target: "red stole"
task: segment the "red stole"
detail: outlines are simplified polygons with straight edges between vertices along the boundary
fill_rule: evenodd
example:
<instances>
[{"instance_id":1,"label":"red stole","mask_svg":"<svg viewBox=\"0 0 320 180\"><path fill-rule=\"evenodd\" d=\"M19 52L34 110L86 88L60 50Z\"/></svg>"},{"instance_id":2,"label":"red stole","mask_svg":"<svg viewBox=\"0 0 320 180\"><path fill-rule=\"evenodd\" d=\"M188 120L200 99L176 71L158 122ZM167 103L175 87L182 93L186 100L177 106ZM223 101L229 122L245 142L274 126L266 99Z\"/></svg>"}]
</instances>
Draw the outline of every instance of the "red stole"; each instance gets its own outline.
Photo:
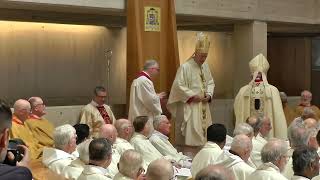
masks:
<instances>
[{"instance_id":1,"label":"red stole","mask_svg":"<svg viewBox=\"0 0 320 180\"><path fill-rule=\"evenodd\" d=\"M146 72L142 71L140 73L139 71L138 77L144 76L145 77L149 79L150 80L152 79L150 77Z\"/></svg>"},{"instance_id":2,"label":"red stole","mask_svg":"<svg viewBox=\"0 0 320 180\"><path fill-rule=\"evenodd\" d=\"M112 124L112 119L111 121L110 117L107 112L105 108L103 107L105 106L97 106L97 108L100 113L100 114L104 120L106 124Z\"/></svg>"}]
</instances>

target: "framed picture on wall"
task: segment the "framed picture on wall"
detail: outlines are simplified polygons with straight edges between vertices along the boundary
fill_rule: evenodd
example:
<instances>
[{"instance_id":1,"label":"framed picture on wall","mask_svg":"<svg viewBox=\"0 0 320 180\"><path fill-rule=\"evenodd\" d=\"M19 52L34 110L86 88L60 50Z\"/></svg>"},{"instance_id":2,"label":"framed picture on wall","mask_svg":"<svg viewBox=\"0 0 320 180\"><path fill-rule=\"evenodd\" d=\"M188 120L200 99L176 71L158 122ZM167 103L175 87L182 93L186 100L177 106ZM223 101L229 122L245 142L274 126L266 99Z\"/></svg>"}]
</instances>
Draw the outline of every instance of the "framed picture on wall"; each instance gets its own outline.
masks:
<instances>
[{"instance_id":1,"label":"framed picture on wall","mask_svg":"<svg viewBox=\"0 0 320 180\"><path fill-rule=\"evenodd\" d=\"M320 37L317 37L312 39L312 62L311 67L312 71L320 71Z\"/></svg>"}]
</instances>

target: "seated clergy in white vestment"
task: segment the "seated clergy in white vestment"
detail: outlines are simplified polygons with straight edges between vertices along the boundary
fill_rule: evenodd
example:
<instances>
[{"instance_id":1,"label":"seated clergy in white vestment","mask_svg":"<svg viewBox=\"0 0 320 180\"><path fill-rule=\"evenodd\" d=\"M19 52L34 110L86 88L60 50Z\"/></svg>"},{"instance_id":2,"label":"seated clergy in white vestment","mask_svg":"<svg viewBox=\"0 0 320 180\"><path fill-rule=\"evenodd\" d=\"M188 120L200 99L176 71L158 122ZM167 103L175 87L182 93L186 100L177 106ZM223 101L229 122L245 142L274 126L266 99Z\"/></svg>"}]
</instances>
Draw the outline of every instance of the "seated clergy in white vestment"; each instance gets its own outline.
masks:
<instances>
[{"instance_id":1,"label":"seated clergy in white vestment","mask_svg":"<svg viewBox=\"0 0 320 180\"><path fill-rule=\"evenodd\" d=\"M91 141L89 147L89 164L84 166L84 169L78 179L79 180L112 180L112 178L109 173L109 172L106 168L110 165L112 157L112 149L111 144L107 139L103 138L98 138Z\"/></svg>"},{"instance_id":2,"label":"seated clergy in white vestment","mask_svg":"<svg viewBox=\"0 0 320 180\"><path fill-rule=\"evenodd\" d=\"M83 170L85 165L89 163L89 145L92 140L93 139L88 139L81 143L77 146L77 150L79 154L79 158L78 158L74 160L67 166L63 169L62 175L68 179L75 180L80 176Z\"/></svg>"},{"instance_id":3,"label":"seated clergy in white vestment","mask_svg":"<svg viewBox=\"0 0 320 180\"><path fill-rule=\"evenodd\" d=\"M210 180L212 179L217 180L215 179L224 180L235 180L235 176L234 176L233 172L223 166L219 165L210 165L198 172L195 178L192 179L197 180Z\"/></svg>"},{"instance_id":4,"label":"seated clergy in white vestment","mask_svg":"<svg viewBox=\"0 0 320 180\"><path fill-rule=\"evenodd\" d=\"M253 116L253 117L248 118L246 122L253 128L254 132L254 136L252 139L252 143L253 147L250 158L251 158L252 162L258 167L262 164L261 157L261 151L263 147L267 142L267 137L269 133L272 128L270 120L271 119L265 116L261 116L257 117Z\"/></svg>"},{"instance_id":5,"label":"seated clergy in white vestment","mask_svg":"<svg viewBox=\"0 0 320 180\"><path fill-rule=\"evenodd\" d=\"M268 141L262 149L261 152L261 157L263 164L258 167L248 178L248 180L286 180L288 179L281 174L281 173L285 167L287 162L287 154L288 146L286 142L282 140L278 139L273 139Z\"/></svg>"},{"instance_id":6,"label":"seated clergy in white vestment","mask_svg":"<svg viewBox=\"0 0 320 180\"><path fill-rule=\"evenodd\" d=\"M222 148L224 147L226 139L226 135L227 131L224 125L220 124L213 124L207 128L207 142L201 150L197 153L192 162L191 173L192 173L192 177L195 177L198 172L209 165L212 164L216 163L216 160L223 152Z\"/></svg>"},{"instance_id":7,"label":"seated clergy in white vestment","mask_svg":"<svg viewBox=\"0 0 320 180\"><path fill-rule=\"evenodd\" d=\"M217 159L217 160L216 164L221 165L229 169L234 173L236 180L246 180L251 173L254 172L255 169L248 165L247 162L250 156L252 148L252 144L251 139L247 136L242 134L234 137L231 145L231 149L227 152L222 153Z\"/></svg>"},{"instance_id":8,"label":"seated clergy in white vestment","mask_svg":"<svg viewBox=\"0 0 320 180\"><path fill-rule=\"evenodd\" d=\"M249 137L251 139L253 138L254 134L253 128L248 124L246 123L241 123L237 124L233 132L234 137L235 136L240 135L245 135ZM246 163L253 168L256 169L256 165L252 162L251 158L249 157L248 161ZM223 150L226 152L229 152L229 150L226 150L224 146ZM231 148L231 145L230 146Z\"/></svg>"},{"instance_id":9,"label":"seated clergy in white vestment","mask_svg":"<svg viewBox=\"0 0 320 180\"><path fill-rule=\"evenodd\" d=\"M173 166L172 165L169 160L163 159L158 159L154 161L149 164L146 175L146 180L174 180L176 179Z\"/></svg>"},{"instance_id":10,"label":"seated clergy in white vestment","mask_svg":"<svg viewBox=\"0 0 320 180\"><path fill-rule=\"evenodd\" d=\"M292 156L293 162L293 166L294 176L290 179L295 180L310 180L315 177L319 175L319 156L316 149L308 147L302 147L295 150L294 151Z\"/></svg>"},{"instance_id":11,"label":"seated clergy in white vestment","mask_svg":"<svg viewBox=\"0 0 320 180\"><path fill-rule=\"evenodd\" d=\"M233 136L239 135L242 134L246 135L251 138L253 137L253 130L251 126L249 124L245 123L240 123L236 125L234 130L233 132ZM231 143L233 142L233 137L229 136L228 134L226 137L226 143L224 147L223 146L223 150L227 152L229 151L231 147Z\"/></svg>"},{"instance_id":12,"label":"seated clergy in white vestment","mask_svg":"<svg viewBox=\"0 0 320 180\"><path fill-rule=\"evenodd\" d=\"M155 129L149 139L150 141L157 150L164 156L166 156L174 160L179 163L182 167L191 168L191 158L182 154L181 151L179 154L177 151L172 145L169 141L168 135L170 134L170 130L171 124L170 122L165 115L159 115L154 118L153 123L154 129Z\"/></svg>"},{"instance_id":13,"label":"seated clergy in white vestment","mask_svg":"<svg viewBox=\"0 0 320 180\"><path fill-rule=\"evenodd\" d=\"M56 148L44 148L43 153L42 163L47 167L53 171L58 174L61 174L64 168L69 165L72 161L76 159L77 158L71 154L76 150L76 139L77 137L75 129L71 125L67 124L68 125L63 125L55 128L53 135L54 143L54 147Z\"/></svg>"},{"instance_id":14,"label":"seated clergy in white vestment","mask_svg":"<svg viewBox=\"0 0 320 180\"><path fill-rule=\"evenodd\" d=\"M142 157L137 151L133 150L126 150L121 156L120 160L118 165L119 171L115 176L113 179L114 180L134 180L138 179L139 176L143 176L143 174L144 170L142 166L143 162Z\"/></svg>"},{"instance_id":15,"label":"seated clergy in white vestment","mask_svg":"<svg viewBox=\"0 0 320 180\"><path fill-rule=\"evenodd\" d=\"M99 136L101 138L103 138L108 139L112 146L112 159L110 164L107 169L108 169L109 173L112 178L118 173L118 169L117 165L120 159L120 155L113 145L115 142L117 138L117 131L113 124L106 124L102 125L100 129Z\"/></svg>"},{"instance_id":16,"label":"seated clergy in white vestment","mask_svg":"<svg viewBox=\"0 0 320 180\"><path fill-rule=\"evenodd\" d=\"M134 149L130 142L129 142L132 136L134 131L132 123L127 119L118 119L115 124L116 130L117 128L118 135L115 142L114 142L113 146L118 152L121 156L124 152L125 151L130 149Z\"/></svg>"},{"instance_id":17,"label":"seated clergy in white vestment","mask_svg":"<svg viewBox=\"0 0 320 180\"><path fill-rule=\"evenodd\" d=\"M130 141L130 142L136 151L137 151L141 154L144 161L144 163L143 167L146 169L151 162L157 159L165 157L151 144L151 143L148 138L150 136L150 132L151 126L150 128L150 123L148 123L149 118L146 116L137 116L133 122L133 127L134 125L135 132L133 136Z\"/></svg>"},{"instance_id":18,"label":"seated clergy in white vestment","mask_svg":"<svg viewBox=\"0 0 320 180\"><path fill-rule=\"evenodd\" d=\"M288 156L288 160L287 164L282 173L286 178L290 179L293 177L294 173L292 167L292 155L293 151L300 148L304 146L306 146L317 149L318 148L318 144L316 140L317 130L318 129L310 128L306 128L303 123L304 122L298 122L294 123L294 121L288 128L288 136L291 148L288 152L287 154Z\"/></svg>"}]
</instances>

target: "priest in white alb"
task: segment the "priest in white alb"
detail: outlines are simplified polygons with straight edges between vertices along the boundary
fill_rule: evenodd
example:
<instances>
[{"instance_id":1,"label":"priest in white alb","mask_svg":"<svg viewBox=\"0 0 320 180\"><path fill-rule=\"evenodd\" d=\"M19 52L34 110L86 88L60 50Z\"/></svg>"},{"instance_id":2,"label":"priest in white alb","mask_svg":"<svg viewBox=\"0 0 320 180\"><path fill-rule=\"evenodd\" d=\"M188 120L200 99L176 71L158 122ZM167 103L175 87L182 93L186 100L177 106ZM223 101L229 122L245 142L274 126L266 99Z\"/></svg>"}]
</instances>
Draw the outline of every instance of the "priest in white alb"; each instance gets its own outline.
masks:
<instances>
[{"instance_id":1,"label":"priest in white alb","mask_svg":"<svg viewBox=\"0 0 320 180\"><path fill-rule=\"evenodd\" d=\"M108 105L105 104L105 99L107 95L106 89L105 88L101 86L97 86L94 90L94 96L92 101L83 108L80 114L80 123L82 124L86 124L89 126L90 130L90 137L95 137L95 138L99 136L99 131L100 127L104 124L114 124L116 120L113 113L111 109Z\"/></svg>"},{"instance_id":2,"label":"priest in white alb","mask_svg":"<svg viewBox=\"0 0 320 180\"><path fill-rule=\"evenodd\" d=\"M132 82L130 90L130 94L129 111L128 118L132 123L137 116L146 116L150 117L150 123L152 130L153 128L152 121L154 116L162 114L161 103L160 105L160 100L166 96L166 93L162 92L163 93L156 94L152 80L159 74L160 70L158 62L155 60L147 60L144 65L143 70L139 73L137 78Z\"/></svg>"},{"instance_id":3,"label":"priest in white alb","mask_svg":"<svg viewBox=\"0 0 320 180\"><path fill-rule=\"evenodd\" d=\"M287 129L286 120L283 109L278 89L267 82L267 72L269 68L269 64L266 58L261 54L259 54L254 58L250 61L249 66L253 77L250 83L241 88L238 93L235 99L234 105L234 109L236 120L236 124L244 122L248 117L255 116L264 115L270 118L271 124L274 129L269 132L269 137L274 137L283 139L287 139Z\"/></svg>"},{"instance_id":4,"label":"priest in white alb","mask_svg":"<svg viewBox=\"0 0 320 180\"><path fill-rule=\"evenodd\" d=\"M207 130L207 142L201 150L197 153L192 162L191 173L192 173L192 177L195 177L197 173L208 166L208 165L216 163L217 158L225 151L222 150L225 144L226 140L226 135L227 131L224 125L220 124L214 124L210 126L209 126Z\"/></svg>"},{"instance_id":5,"label":"priest in white alb","mask_svg":"<svg viewBox=\"0 0 320 180\"><path fill-rule=\"evenodd\" d=\"M130 142L129 142L133 134L134 129L133 128L132 122L127 119L118 119L115 124L115 128L117 129L118 135L115 142L113 143L113 147L117 150L120 155L122 155L125 151L130 149L134 149Z\"/></svg>"},{"instance_id":6,"label":"priest in white alb","mask_svg":"<svg viewBox=\"0 0 320 180\"><path fill-rule=\"evenodd\" d=\"M150 133L151 128L149 123L148 122L149 118L146 116L139 116L137 117L136 117L133 123L134 129L135 127L135 132L133 136L130 141L135 150L141 154L144 162L142 166L146 169L151 162L157 159L165 157L151 144L151 143L148 138L150 136L151 132Z\"/></svg>"},{"instance_id":7,"label":"priest in white alb","mask_svg":"<svg viewBox=\"0 0 320 180\"><path fill-rule=\"evenodd\" d=\"M153 124L155 129L149 139L150 141L157 150L164 156L168 156L169 158L174 160L183 167L190 168L191 168L191 158L182 154L181 152L179 153L168 140L169 138L171 123L170 122L165 115L161 115L159 116L155 116Z\"/></svg>"},{"instance_id":8,"label":"priest in white alb","mask_svg":"<svg viewBox=\"0 0 320 180\"><path fill-rule=\"evenodd\" d=\"M206 128L212 124L212 122L209 104L213 97L215 84L208 65L205 61L207 58L210 45L208 38L208 36L202 33L198 33L197 38L195 51L191 58L181 65L178 70L170 92L167 106L175 121L175 132L176 144L183 147L185 152L195 152L198 148L206 143Z\"/></svg>"},{"instance_id":9,"label":"priest in white alb","mask_svg":"<svg viewBox=\"0 0 320 180\"><path fill-rule=\"evenodd\" d=\"M282 140L273 138L275 139L273 139L268 141L264 146L261 151L261 157L263 164L258 167L247 179L250 180L289 180L281 174L285 167L287 162L287 156L288 146L286 142Z\"/></svg>"},{"instance_id":10,"label":"priest in white alb","mask_svg":"<svg viewBox=\"0 0 320 180\"><path fill-rule=\"evenodd\" d=\"M257 117L253 116L253 117L248 118L246 122L254 129L254 136L252 139L252 143L253 147L250 158L256 167L258 167L262 164L261 157L261 151L263 147L267 142L266 138L272 128L271 123L269 118L265 116L261 116Z\"/></svg>"},{"instance_id":11,"label":"priest in white alb","mask_svg":"<svg viewBox=\"0 0 320 180\"><path fill-rule=\"evenodd\" d=\"M231 149L230 150L223 153L217 158L217 162L213 164L216 164L221 165L231 170L234 174L236 178L236 180L246 180L251 173L255 171L255 169L248 165L248 159L249 159L252 148L252 144L251 139L247 136L243 134L234 137L231 145Z\"/></svg>"}]
</instances>

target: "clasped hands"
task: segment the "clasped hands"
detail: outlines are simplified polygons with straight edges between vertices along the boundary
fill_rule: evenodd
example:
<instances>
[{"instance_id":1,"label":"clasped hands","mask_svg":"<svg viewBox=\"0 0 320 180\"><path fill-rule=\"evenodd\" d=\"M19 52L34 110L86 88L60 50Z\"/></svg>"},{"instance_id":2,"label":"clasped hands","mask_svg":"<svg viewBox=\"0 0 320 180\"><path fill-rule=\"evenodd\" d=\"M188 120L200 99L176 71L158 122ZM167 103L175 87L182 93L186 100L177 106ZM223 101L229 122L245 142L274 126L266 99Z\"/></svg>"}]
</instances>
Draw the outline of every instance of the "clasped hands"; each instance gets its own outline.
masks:
<instances>
[{"instance_id":1,"label":"clasped hands","mask_svg":"<svg viewBox=\"0 0 320 180\"><path fill-rule=\"evenodd\" d=\"M192 96L192 101L190 102L198 102L196 103L201 102L209 102L211 100L211 96L207 94L203 97L201 97L198 95Z\"/></svg>"}]
</instances>

